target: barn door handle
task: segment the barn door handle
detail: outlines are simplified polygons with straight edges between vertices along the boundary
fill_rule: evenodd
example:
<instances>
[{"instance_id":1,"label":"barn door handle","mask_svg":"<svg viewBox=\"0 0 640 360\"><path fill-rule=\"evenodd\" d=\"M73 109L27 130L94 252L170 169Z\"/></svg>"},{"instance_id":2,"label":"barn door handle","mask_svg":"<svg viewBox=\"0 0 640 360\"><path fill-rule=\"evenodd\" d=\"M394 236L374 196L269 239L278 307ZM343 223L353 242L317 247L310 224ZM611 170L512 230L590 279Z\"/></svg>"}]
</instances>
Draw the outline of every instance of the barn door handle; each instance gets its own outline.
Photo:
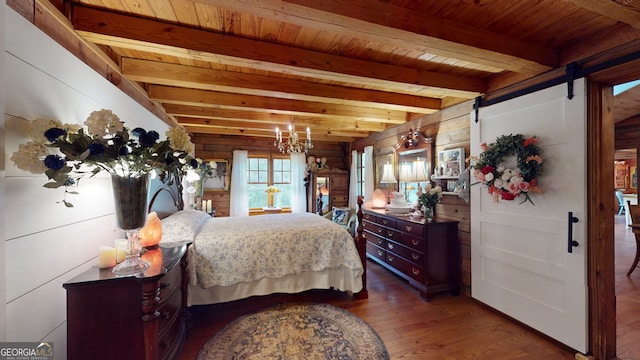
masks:
<instances>
[{"instance_id":1,"label":"barn door handle","mask_svg":"<svg viewBox=\"0 0 640 360\"><path fill-rule=\"evenodd\" d=\"M573 240L573 223L575 223L580 222L578 218L573 216L573 212L568 212L568 252L572 254L572 251L573 247L577 247L579 244L577 241Z\"/></svg>"}]
</instances>

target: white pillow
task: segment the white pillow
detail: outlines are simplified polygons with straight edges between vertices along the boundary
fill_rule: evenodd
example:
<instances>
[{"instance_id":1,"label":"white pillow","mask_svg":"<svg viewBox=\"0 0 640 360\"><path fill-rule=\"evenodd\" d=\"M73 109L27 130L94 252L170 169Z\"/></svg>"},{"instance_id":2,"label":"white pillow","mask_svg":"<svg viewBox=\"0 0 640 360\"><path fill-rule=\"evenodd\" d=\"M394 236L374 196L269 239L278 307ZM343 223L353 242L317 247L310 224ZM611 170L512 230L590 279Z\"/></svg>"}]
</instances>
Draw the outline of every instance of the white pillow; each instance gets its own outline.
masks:
<instances>
[{"instance_id":1,"label":"white pillow","mask_svg":"<svg viewBox=\"0 0 640 360\"><path fill-rule=\"evenodd\" d=\"M197 233L199 229L206 220L212 218L208 214L202 211L194 210L183 210L175 213L166 218L162 219L162 243L188 241L194 241Z\"/></svg>"}]
</instances>

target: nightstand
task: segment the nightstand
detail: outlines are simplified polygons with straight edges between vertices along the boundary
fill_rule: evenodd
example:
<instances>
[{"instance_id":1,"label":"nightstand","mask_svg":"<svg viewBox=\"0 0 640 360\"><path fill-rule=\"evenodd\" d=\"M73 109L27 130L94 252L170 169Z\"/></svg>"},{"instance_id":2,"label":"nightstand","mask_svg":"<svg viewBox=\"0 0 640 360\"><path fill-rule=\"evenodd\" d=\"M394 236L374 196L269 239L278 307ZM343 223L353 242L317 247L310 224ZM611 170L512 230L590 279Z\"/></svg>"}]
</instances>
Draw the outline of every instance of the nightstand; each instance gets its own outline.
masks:
<instances>
[{"instance_id":1,"label":"nightstand","mask_svg":"<svg viewBox=\"0 0 640 360\"><path fill-rule=\"evenodd\" d=\"M186 253L189 243L181 243L168 247L163 247L145 252L142 256L151 264L148 270L135 276L119 277L112 273L112 268L100 269L96 266L88 270L63 284L67 292L67 336L69 360L80 359L178 359L186 333L189 314L186 306L187 286Z\"/></svg>"}]
</instances>

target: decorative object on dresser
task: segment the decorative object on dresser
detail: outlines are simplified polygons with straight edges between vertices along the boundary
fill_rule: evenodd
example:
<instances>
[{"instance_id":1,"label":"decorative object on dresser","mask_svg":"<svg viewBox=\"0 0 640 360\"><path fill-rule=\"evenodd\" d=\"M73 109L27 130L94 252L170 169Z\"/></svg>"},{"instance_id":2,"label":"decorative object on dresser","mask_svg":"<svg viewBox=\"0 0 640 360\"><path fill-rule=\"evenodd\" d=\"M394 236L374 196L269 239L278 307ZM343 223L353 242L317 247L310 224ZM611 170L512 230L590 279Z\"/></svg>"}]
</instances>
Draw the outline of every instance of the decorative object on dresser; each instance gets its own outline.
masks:
<instances>
[{"instance_id":1,"label":"decorative object on dresser","mask_svg":"<svg viewBox=\"0 0 640 360\"><path fill-rule=\"evenodd\" d=\"M436 219L430 223L423 220L415 220L409 216L396 216L388 214L383 210L364 209L363 224L364 231L363 235L366 239L367 257L381 265L407 281L419 290L420 296L429 301L434 293L449 292L453 295L458 295L460 290L460 259L456 221L445 221Z\"/></svg>"},{"instance_id":2,"label":"decorative object on dresser","mask_svg":"<svg viewBox=\"0 0 640 360\"><path fill-rule=\"evenodd\" d=\"M187 285L186 255L188 243L176 243L169 247L162 246L143 255L150 263L150 268L138 276L118 277L109 269L99 269L95 267L64 283L67 294L67 348L69 360L82 359L178 359L183 343L189 319L186 307Z\"/></svg>"},{"instance_id":3,"label":"decorative object on dresser","mask_svg":"<svg viewBox=\"0 0 640 360\"><path fill-rule=\"evenodd\" d=\"M332 210L333 207L344 207L348 206L349 177L348 171L334 168L323 168L309 173L306 184L307 188L307 211L313 213L324 215Z\"/></svg>"}]
</instances>

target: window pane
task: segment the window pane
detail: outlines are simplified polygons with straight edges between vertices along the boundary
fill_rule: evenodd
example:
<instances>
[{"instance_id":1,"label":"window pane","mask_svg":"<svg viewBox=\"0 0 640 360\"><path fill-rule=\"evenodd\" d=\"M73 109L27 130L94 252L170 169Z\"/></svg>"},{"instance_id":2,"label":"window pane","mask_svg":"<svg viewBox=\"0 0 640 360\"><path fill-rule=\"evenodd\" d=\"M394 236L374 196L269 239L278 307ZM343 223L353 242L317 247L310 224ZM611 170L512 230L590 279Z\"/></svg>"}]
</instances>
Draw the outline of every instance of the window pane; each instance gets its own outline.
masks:
<instances>
[{"instance_id":1,"label":"window pane","mask_svg":"<svg viewBox=\"0 0 640 360\"><path fill-rule=\"evenodd\" d=\"M263 184L248 184L248 188L249 208L261 208L267 206L267 195L265 191L267 186Z\"/></svg>"}]
</instances>

